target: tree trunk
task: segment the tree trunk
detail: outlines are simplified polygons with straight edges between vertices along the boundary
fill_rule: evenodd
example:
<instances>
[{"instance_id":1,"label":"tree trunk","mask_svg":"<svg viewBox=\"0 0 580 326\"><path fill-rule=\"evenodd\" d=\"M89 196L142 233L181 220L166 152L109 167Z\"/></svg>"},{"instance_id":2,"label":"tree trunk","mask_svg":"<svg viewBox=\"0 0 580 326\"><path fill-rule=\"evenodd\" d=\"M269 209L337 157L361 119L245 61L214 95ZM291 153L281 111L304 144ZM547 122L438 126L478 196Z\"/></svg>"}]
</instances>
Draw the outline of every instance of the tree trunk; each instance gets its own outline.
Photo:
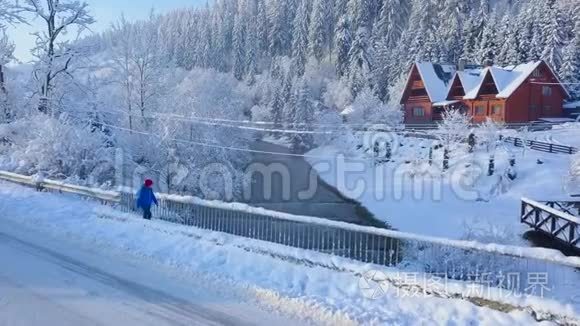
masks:
<instances>
[{"instance_id":1,"label":"tree trunk","mask_svg":"<svg viewBox=\"0 0 580 326\"><path fill-rule=\"evenodd\" d=\"M2 65L0 65L0 93L2 103L1 104L3 108L3 112L2 113L4 122L10 122L12 119L12 114L11 109L9 106L8 98L8 94L6 89L5 84L4 70Z\"/></svg>"}]
</instances>

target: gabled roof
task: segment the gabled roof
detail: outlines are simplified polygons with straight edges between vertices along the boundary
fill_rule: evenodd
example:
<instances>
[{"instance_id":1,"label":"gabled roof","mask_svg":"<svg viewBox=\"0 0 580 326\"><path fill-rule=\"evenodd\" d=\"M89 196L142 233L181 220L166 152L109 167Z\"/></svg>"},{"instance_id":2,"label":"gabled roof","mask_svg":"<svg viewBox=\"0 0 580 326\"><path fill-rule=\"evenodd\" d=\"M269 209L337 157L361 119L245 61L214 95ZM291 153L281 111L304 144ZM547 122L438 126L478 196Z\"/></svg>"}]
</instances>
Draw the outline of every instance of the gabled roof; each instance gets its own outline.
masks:
<instances>
[{"instance_id":1,"label":"gabled roof","mask_svg":"<svg viewBox=\"0 0 580 326\"><path fill-rule=\"evenodd\" d=\"M469 69L471 70L459 71L458 70L457 74L464 89L465 94L464 99L473 99L477 98L480 89L483 81L487 73L487 69Z\"/></svg>"},{"instance_id":2,"label":"gabled roof","mask_svg":"<svg viewBox=\"0 0 580 326\"><path fill-rule=\"evenodd\" d=\"M449 85L456 71L455 65L445 65L426 62L417 62L415 64L422 79L431 102L436 102L445 101L447 97Z\"/></svg>"},{"instance_id":3,"label":"gabled roof","mask_svg":"<svg viewBox=\"0 0 580 326\"><path fill-rule=\"evenodd\" d=\"M465 93L464 100L474 100L479 96L480 90L486 77L490 74L498 91L497 98L508 98L527 80L531 77L532 73L542 65L545 65L550 71L566 95L570 98L570 95L550 66L543 61L537 61L513 66L502 67L498 66L484 67L466 69L462 71L458 71L454 65L438 64L427 62L416 62L414 66L417 70L423 82L431 103L440 103L444 102L449 98L452 85L455 78L459 78L460 82L464 89ZM413 69L406 84L409 85Z\"/></svg>"},{"instance_id":4,"label":"gabled roof","mask_svg":"<svg viewBox=\"0 0 580 326\"><path fill-rule=\"evenodd\" d=\"M511 96L530 76L542 63L544 61L536 61L512 67L501 68L499 67L492 67L492 75L496 83L499 92L497 96L499 98L507 98Z\"/></svg>"},{"instance_id":5,"label":"gabled roof","mask_svg":"<svg viewBox=\"0 0 580 326\"><path fill-rule=\"evenodd\" d=\"M464 89L465 93L464 100L470 100L476 99L478 95L487 74L491 74L498 91L497 98L508 98L530 77L532 73L544 63L543 61L537 61L519 65L503 67L495 66L482 68L468 69L462 71L458 71L456 75L458 76ZM562 86L560 80L558 82L566 94L570 96L565 87ZM552 70L546 63L546 65L557 80L557 76ZM448 91L448 96L450 95Z\"/></svg>"}]
</instances>

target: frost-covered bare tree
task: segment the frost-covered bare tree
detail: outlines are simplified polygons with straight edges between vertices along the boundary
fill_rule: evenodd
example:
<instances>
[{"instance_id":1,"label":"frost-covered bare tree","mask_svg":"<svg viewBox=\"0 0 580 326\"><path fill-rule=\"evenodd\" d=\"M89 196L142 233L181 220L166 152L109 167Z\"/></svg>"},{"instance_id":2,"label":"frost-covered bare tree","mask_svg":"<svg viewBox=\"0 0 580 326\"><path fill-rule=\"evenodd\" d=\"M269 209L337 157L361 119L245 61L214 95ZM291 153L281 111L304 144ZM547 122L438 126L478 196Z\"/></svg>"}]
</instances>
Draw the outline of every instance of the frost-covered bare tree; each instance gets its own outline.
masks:
<instances>
[{"instance_id":1,"label":"frost-covered bare tree","mask_svg":"<svg viewBox=\"0 0 580 326\"><path fill-rule=\"evenodd\" d=\"M5 122L10 121L12 115L11 113L11 109L8 102L8 96L5 84L4 68L8 63L14 59L13 53L14 55L15 46L6 33L7 25L12 25L25 22L20 14L20 8L12 1L4 0L0 0L0 107L0 121Z\"/></svg>"},{"instance_id":2,"label":"frost-covered bare tree","mask_svg":"<svg viewBox=\"0 0 580 326\"><path fill-rule=\"evenodd\" d=\"M470 125L471 117L470 117L459 110L445 110L442 116L443 120L438 125L437 136L444 148L444 153L443 170L448 170L449 166L450 155L452 151L457 149L468 137L470 132Z\"/></svg>"},{"instance_id":3,"label":"frost-covered bare tree","mask_svg":"<svg viewBox=\"0 0 580 326\"><path fill-rule=\"evenodd\" d=\"M501 122L497 122L489 118L485 122L478 126L476 134L479 139L485 144L487 152L492 154L495 153L496 148L499 141L505 129L505 125Z\"/></svg>"},{"instance_id":4,"label":"frost-covered bare tree","mask_svg":"<svg viewBox=\"0 0 580 326\"><path fill-rule=\"evenodd\" d=\"M122 16L120 20L113 24L110 43L111 47L110 51L112 62L112 67L115 73L113 78L115 82L121 86L122 99L124 110L126 110L129 130L133 130L133 95L135 86L132 76L132 69L131 69L133 53L133 29L131 24Z\"/></svg>"},{"instance_id":5,"label":"frost-covered bare tree","mask_svg":"<svg viewBox=\"0 0 580 326\"><path fill-rule=\"evenodd\" d=\"M11 24L20 23L24 22L24 21L21 15L21 10L17 4L13 1L9 0L0 0L0 27L5 29L7 24Z\"/></svg>"},{"instance_id":6,"label":"frost-covered bare tree","mask_svg":"<svg viewBox=\"0 0 580 326\"><path fill-rule=\"evenodd\" d=\"M4 71L3 67L13 60L14 56L15 45L8 37L4 29L0 27L0 115L1 113L0 120L2 122L7 122L11 120L12 114L10 106L8 102L8 96L5 83L5 78Z\"/></svg>"},{"instance_id":7,"label":"frost-covered bare tree","mask_svg":"<svg viewBox=\"0 0 580 326\"><path fill-rule=\"evenodd\" d=\"M159 35L157 31L157 18L152 12L149 20L145 22L139 23L134 26L134 40L131 60L133 77L135 81L135 94L136 106L145 126L147 126L146 116L147 112L153 110L156 106L156 101L160 95L162 85L160 81L163 65L163 55L160 44Z\"/></svg>"},{"instance_id":8,"label":"frost-covered bare tree","mask_svg":"<svg viewBox=\"0 0 580 326\"><path fill-rule=\"evenodd\" d=\"M37 67L35 71L35 76L40 85L38 110L43 113L51 114L51 94L59 77L68 73L72 61L78 54L75 49L65 37L71 28L77 27L77 36L95 22L94 18L89 12L87 3L74 0L25 0L19 8L22 12L31 14L34 19L40 18L43 24L43 29L35 33L36 43L33 53L37 60Z\"/></svg>"}]
</instances>

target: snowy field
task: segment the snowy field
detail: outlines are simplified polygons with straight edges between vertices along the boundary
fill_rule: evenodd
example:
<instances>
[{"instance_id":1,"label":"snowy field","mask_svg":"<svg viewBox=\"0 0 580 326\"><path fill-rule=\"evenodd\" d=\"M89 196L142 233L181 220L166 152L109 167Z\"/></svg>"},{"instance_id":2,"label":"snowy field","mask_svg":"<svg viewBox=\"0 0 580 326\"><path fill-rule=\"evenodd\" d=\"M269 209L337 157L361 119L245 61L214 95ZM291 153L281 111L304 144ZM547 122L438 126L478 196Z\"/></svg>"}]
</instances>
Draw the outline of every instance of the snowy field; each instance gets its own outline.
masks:
<instances>
[{"instance_id":1,"label":"snowy field","mask_svg":"<svg viewBox=\"0 0 580 326\"><path fill-rule=\"evenodd\" d=\"M325 256L229 236L217 233L212 233L158 221L144 222L134 215L120 213L114 210L85 200L59 195L40 193L19 186L3 183L0 189L0 209L5 213L0 217L6 233L11 230L5 226L13 224L58 239L61 247L96 248L98 252L112 255L123 260L137 260L141 263L172 271L181 278L224 291L249 304L254 303L277 312L301 318L303 323L338 325L364 324L375 325L393 324L408 325L477 325L528 325L535 322L529 313L516 309L508 313L475 305L464 300L452 299L443 299L398 288L384 288L382 295L371 301L359 287L360 277L345 270L356 270L362 274L367 267L358 265L354 266L337 258L322 258L335 268L322 268L315 264L305 265L300 260L282 260L271 252L281 253L314 261ZM573 309L562 307L558 309L567 314L574 314ZM256 248L264 248L265 252L258 253Z\"/></svg>"},{"instance_id":2,"label":"snowy field","mask_svg":"<svg viewBox=\"0 0 580 326\"><path fill-rule=\"evenodd\" d=\"M452 153L449 172L441 173L443 149L433 151L433 165L428 165L429 149L435 141L412 138L403 138L395 140L403 145L399 148L394 148L391 162L376 164L371 151L365 152L365 148L353 151L356 145L368 140L352 143L340 143L315 149L309 153L309 160L319 172L323 179L336 187L344 194L361 202L380 219L401 231L457 239L474 239L498 243L523 245L525 241L520 237L527 229L520 222L521 197L525 197L540 201L569 199L570 195L578 192L569 182L571 156L550 154L517 148L502 143L495 152L495 171L493 176L488 176L489 161L490 155L484 146L479 146L472 155L466 152ZM550 134L564 142L577 136L580 129L575 125L572 130L556 130ZM509 159L515 157L517 177L513 182L505 174L509 167ZM534 137L548 138L547 131Z\"/></svg>"},{"instance_id":3,"label":"snowy field","mask_svg":"<svg viewBox=\"0 0 580 326\"><path fill-rule=\"evenodd\" d=\"M535 132L529 134L529 140L535 140L569 146L580 148L580 123L565 123L567 124L558 125L554 126L552 130Z\"/></svg>"}]
</instances>

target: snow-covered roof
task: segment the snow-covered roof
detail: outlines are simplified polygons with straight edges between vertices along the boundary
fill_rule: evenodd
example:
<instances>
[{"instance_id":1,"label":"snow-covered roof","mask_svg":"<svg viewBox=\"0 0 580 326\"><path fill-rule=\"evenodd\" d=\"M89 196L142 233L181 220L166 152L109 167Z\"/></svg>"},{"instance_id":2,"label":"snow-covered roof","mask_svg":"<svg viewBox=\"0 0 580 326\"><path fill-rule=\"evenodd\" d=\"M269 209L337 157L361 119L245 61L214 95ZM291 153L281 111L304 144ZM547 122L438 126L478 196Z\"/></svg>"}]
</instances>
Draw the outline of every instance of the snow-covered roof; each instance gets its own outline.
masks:
<instances>
[{"instance_id":1,"label":"snow-covered roof","mask_svg":"<svg viewBox=\"0 0 580 326\"><path fill-rule=\"evenodd\" d=\"M497 98L508 98L530 77L535 70L539 68L543 61L536 61L514 66L508 66L504 67L496 66L467 69L460 71L456 71L455 65L448 65L436 64L428 62L417 62L416 66L423 81L426 90L432 103L440 103L447 100L455 76L458 76L465 91L464 100L472 100L477 98L486 76L490 73L498 90ZM561 87L566 91L565 87Z\"/></svg>"},{"instance_id":2,"label":"snow-covered roof","mask_svg":"<svg viewBox=\"0 0 580 326\"><path fill-rule=\"evenodd\" d=\"M464 99L469 100L477 98L480 89L487 73L490 72L493 79L498 90L497 98L507 98L513 94L542 62L543 61L539 61L515 66L502 67L496 66L467 70L458 72L460 78L466 94Z\"/></svg>"},{"instance_id":3,"label":"snow-covered roof","mask_svg":"<svg viewBox=\"0 0 580 326\"><path fill-rule=\"evenodd\" d=\"M459 71L457 73L463 86L465 93L464 99L475 99L477 96L482 83L485 76L487 72L487 69L469 69L471 70Z\"/></svg>"},{"instance_id":4,"label":"snow-covered roof","mask_svg":"<svg viewBox=\"0 0 580 326\"><path fill-rule=\"evenodd\" d=\"M433 103L433 106L436 107L443 107L454 104L461 102L457 100L447 100L445 101L437 102Z\"/></svg>"},{"instance_id":5,"label":"snow-covered roof","mask_svg":"<svg viewBox=\"0 0 580 326\"><path fill-rule=\"evenodd\" d=\"M497 96L499 98L507 98L511 96L541 64L543 61L537 61L519 65L510 70L504 68L492 67L492 74L496 83L499 92Z\"/></svg>"},{"instance_id":6,"label":"snow-covered roof","mask_svg":"<svg viewBox=\"0 0 580 326\"><path fill-rule=\"evenodd\" d=\"M451 81L456 70L455 66L451 65L444 65L427 62L417 62L416 66L422 79L431 102L438 102L445 101L447 97L450 81Z\"/></svg>"},{"instance_id":7,"label":"snow-covered roof","mask_svg":"<svg viewBox=\"0 0 580 326\"><path fill-rule=\"evenodd\" d=\"M354 109L352 105L347 106L343 111L342 110L340 114L344 116L346 116L351 115L354 111Z\"/></svg>"},{"instance_id":8,"label":"snow-covered roof","mask_svg":"<svg viewBox=\"0 0 580 326\"><path fill-rule=\"evenodd\" d=\"M497 98L508 98L530 77L535 70L539 68L543 61L537 61L513 66L508 66L504 67L496 66L468 70L457 72L465 89L465 95L464 99L469 100L477 98L480 89L487 73L490 72L498 91Z\"/></svg>"},{"instance_id":9,"label":"snow-covered roof","mask_svg":"<svg viewBox=\"0 0 580 326\"><path fill-rule=\"evenodd\" d=\"M565 103L563 107L565 109L576 109L580 108L580 101L577 101L573 102Z\"/></svg>"}]
</instances>

